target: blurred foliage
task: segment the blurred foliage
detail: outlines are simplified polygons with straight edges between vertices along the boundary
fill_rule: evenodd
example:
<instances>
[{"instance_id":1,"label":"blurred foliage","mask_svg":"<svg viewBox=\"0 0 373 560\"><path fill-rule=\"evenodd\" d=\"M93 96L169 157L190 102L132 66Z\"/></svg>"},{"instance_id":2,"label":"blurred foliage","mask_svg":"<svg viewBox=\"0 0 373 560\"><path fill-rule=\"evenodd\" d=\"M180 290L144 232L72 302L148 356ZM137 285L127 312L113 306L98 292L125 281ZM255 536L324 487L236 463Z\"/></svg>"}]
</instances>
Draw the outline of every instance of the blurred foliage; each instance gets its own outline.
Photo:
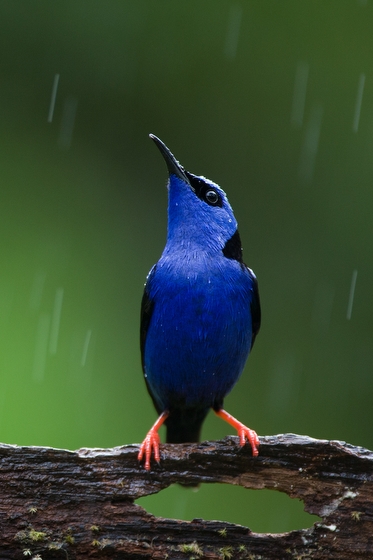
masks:
<instances>
[{"instance_id":1,"label":"blurred foliage","mask_svg":"<svg viewBox=\"0 0 373 560\"><path fill-rule=\"evenodd\" d=\"M138 345L140 299L147 271L160 256L166 237L167 175L163 160L146 135L151 132L161 137L189 171L209 177L225 189L239 221L245 259L258 275L263 311L262 329L241 380L226 401L226 409L263 435L290 431L328 439L340 439L373 448L371 422L373 374L371 279L373 275L372 237L373 169L372 3L366 1L205 1L173 2L94 0L34 1L0 1L0 116L0 175L2 185L0 211L0 440L7 443L75 448L82 446L111 446L141 441L156 416L142 378ZM281 531L311 524L311 517L299 522L299 510L285 497L239 489L213 486L196 494L177 487L141 502L149 510L165 516L220 518L249 525L252 530ZM209 415L202 437L216 440L229 432L228 426ZM60 74L52 123L48 121L54 75ZM351 318L346 320L353 270L357 275Z\"/></svg>"}]
</instances>

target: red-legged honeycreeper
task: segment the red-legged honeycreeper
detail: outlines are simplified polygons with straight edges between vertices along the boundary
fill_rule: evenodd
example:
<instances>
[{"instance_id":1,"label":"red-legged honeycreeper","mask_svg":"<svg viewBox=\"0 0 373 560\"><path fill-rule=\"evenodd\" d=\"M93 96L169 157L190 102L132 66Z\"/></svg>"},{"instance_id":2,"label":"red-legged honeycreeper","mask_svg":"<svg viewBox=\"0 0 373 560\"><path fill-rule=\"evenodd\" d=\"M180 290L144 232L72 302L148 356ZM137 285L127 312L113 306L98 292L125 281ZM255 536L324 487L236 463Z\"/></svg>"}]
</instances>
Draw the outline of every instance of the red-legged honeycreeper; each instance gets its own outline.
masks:
<instances>
[{"instance_id":1,"label":"red-legged honeycreeper","mask_svg":"<svg viewBox=\"0 0 373 560\"><path fill-rule=\"evenodd\" d=\"M141 308L141 344L142 366L147 387L159 417L142 443L138 456L139 461L145 456L145 469L150 471L150 457L153 449L155 460L159 463L159 428L165 422L168 443L198 442L202 424L210 408L238 431L241 447L248 438L254 456L258 455L259 440L257 434L223 410L223 401L239 378L260 327L261 314L257 280L253 272L243 263L241 243L236 220L225 193L218 185L202 176L193 175L184 169L161 140L151 134L167 165L169 174L168 191L168 227L167 242L161 257L147 277Z\"/></svg>"}]
</instances>

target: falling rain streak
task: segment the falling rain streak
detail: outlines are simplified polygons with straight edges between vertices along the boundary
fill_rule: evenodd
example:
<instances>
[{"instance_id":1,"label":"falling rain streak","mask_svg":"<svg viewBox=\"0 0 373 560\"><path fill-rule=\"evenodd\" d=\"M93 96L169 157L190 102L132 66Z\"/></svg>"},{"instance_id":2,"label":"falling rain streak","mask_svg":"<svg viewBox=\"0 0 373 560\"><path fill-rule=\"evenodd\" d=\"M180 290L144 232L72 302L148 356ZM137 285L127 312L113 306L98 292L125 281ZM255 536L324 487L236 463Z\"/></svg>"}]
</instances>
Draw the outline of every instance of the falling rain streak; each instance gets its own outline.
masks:
<instances>
[{"instance_id":1,"label":"falling rain streak","mask_svg":"<svg viewBox=\"0 0 373 560\"><path fill-rule=\"evenodd\" d=\"M241 6L237 2L231 6L230 10L227 33L226 38L224 50L224 56L229 59L234 59L236 56L237 49L239 37L242 14L242 10Z\"/></svg>"},{"instance_id":2,"label":"falling rain streak","mask_svg":"<svg viewBox=\"0 0 373 560\"><path fill-rule=\"evenodd\" d=\"M291 116L291 125L297 128L301 128L303 123L305 103L306 97L308 77L309 71L309 67L308 63L303 62L299 62L297 66L295 80L293 98Z\"/></svg>"},{"instance_id":3,"label":"falling rain streak","mask_svg":"<svg viewBox=\"0 0 373 560\"><path fill-rule=\"evenodd\" d=\"M59 332L61 316L63 297L64 292L63 288L58 288L56 291L54 305L53 309L51 329L49 345L49 351L52 355L56 354L57 350Z\"/></svg>"},{"instance_id":4,"label":"falling rain streak","mask_svg":"<svg viewBox=\"0 0 373 560\"><path fill-rule=\"evenodd\" d=\"M268 409L277 414L284 414L296 403L299 393L299 380L296 373L299 372L299 366L297 365L295 355L289 353L287 354L280 354L275 361L273 371L270 387L268 391L268 398L267 403Z\"/></svg>"},{"instance_id":5,"label":"falling rain streak","mask_svg":"<svg viewBox=\"0 0 373 560\"><path fill-rule=\"evenodd\" d=\"M53 119L54 110L59 80L60 75L55 73L52 89L50 104L48 115L48 122L51 123Z\"/></svg>"},{"instance_id":6,"label":"falling rain streak","mask_svg":"<svg viewBox=\"0 0 373 560\"><path fill-rule=\"evenodd\" d=\"M350 320L351 318L353 303L354 299L355 289L357 277L357 270L355 269L352 274L351 284L350 289L348 304L347 309L347 320Z\"/></svg>"},{"instance_id":7,"label":"falling rain streak","mask_svg":"<svg viewBox=\"0 0 373 560\"><path fill-rule=\"evenodd\" d=\"M312 110L306 129L304 142L302 148L299 166L299 175L302 181L309 184L312 182L314 171L316 155L317 155L323 111L322 106L315 106Z\"/></svg>"},{"instance_id":8,"label":"falling rain streak","mask_svg":"<svg viewBox=\"0 0 373 560\"><path fill-rule=\"evenodd\" d=\"M366 74L362 73L359 78L358 88L356 100L354 117L353 122L353 132L357 133L359 125L361 108L364 88L365 82L365 75Z\"/></svg>"},{"instance_id":9,"label":"falling rain streak","mask_svg":"<svg viewBox=\"0 0 373 560\"><path fill-rule=\"evenodd\" d=\"M34 359L32 376L34 381L41 382L44 378L47 354L48 347L48 343L50 324L50 314L41 314L39 318L37 329Z\"/></svg>"},{"instance_id":10,"label":"falling rain streak","mask_svg":"<svg viewBox=\"0 0 373 560\"><path fill-rule=\"evenodd\" d=\"M72 139L73 132L78 100L74 97L69 97L65 100L62 119L60 132L58 140L58 143L61 148L66 150L70 148Z\"/></svg>"},{"instance_id":11,"label":"falling rain streak","mask_svg":"<svg viewBox=\"0 0 373 560\"><path fill-rule=\"evenodd\" d=\"M91 329L89 329L86 334L84 342L82 355L81 362L81 366L84 367L86 362L87 354L92 332Z\"/></svg>"}]
</instances>

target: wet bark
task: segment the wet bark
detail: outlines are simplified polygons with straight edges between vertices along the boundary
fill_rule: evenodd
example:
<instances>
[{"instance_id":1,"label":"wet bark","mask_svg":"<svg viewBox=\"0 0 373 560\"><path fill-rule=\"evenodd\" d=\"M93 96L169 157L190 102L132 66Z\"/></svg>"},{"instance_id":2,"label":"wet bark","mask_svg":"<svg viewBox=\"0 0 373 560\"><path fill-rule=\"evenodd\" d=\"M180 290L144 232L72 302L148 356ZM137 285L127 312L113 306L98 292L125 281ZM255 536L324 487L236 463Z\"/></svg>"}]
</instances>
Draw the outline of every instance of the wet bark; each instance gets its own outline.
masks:
<instances>
[{"instance_id":1,"label":"wet bark","mask_svg":"<svg viewBox=\"0 0 373 560\"><path fill-rule=\"evenodd\" d=\"M11 446L0 443L0 559L5 560L32 558L59 558L71 560L92 558L133 559L186 559L190 558L249 559L295 558L299 559L363 559L373 558L373 452L338 441L317 440L304 436L286 434L260 438L260 456L252 458L249 445L239 450L237 437L229 437L217 442L161 446L161 466L155 466L149 474L137 462L138 444L110 449L81 449L75 452L50 448ZM283 492L304 502L305 510L323 519L309 529L280 534L258 534L245 527L227 523L196 519L190 522L155 517L133 502L137 498L160 491L176 481L186 484L221 482L257 489L266 488Z\"/></svg>"}]
</instances>

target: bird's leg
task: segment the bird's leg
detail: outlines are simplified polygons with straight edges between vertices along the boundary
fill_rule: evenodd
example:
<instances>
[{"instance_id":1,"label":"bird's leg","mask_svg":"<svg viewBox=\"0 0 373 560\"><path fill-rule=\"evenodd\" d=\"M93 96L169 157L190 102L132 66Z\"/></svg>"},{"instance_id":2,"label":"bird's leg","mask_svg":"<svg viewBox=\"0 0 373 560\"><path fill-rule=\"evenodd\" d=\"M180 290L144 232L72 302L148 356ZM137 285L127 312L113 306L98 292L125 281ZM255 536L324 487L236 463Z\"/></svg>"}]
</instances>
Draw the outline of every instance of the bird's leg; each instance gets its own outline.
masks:
<instances>
[{"instance_id":1,"label":"bird's leg","mask_svg":"<svg viewBox=\"0 0 373 560\"><path fill-rule=\"evenodd\" d=\"M146 438L142 441L138 455L138 460L141 461L145 451L145 469L149 471L150 469L150 460L151 456L152 448L154 449L154 457L157 463L160 463L159 448L160 438L158 432L159 429L169 415L168 411L164 411L159 417L147 434Z\"/></svg>"},{"instance_id":2,"label":"bird's leg","mask_svg":"<svg viewBox=\"0 0 373 560\"><path fill-rule=\"evenodd\" d=\"M215 414L221 418L226 421L236 429L240 438L240 446L245 445L246 441L246 436L249 441L252 448L253 456L257 456L259 453L258 448L259 444L259 440L257 435L255 431L250 429L236 419L231 415L221 408L220 410L214 410Z\"/></svg>"}]
</instances>

